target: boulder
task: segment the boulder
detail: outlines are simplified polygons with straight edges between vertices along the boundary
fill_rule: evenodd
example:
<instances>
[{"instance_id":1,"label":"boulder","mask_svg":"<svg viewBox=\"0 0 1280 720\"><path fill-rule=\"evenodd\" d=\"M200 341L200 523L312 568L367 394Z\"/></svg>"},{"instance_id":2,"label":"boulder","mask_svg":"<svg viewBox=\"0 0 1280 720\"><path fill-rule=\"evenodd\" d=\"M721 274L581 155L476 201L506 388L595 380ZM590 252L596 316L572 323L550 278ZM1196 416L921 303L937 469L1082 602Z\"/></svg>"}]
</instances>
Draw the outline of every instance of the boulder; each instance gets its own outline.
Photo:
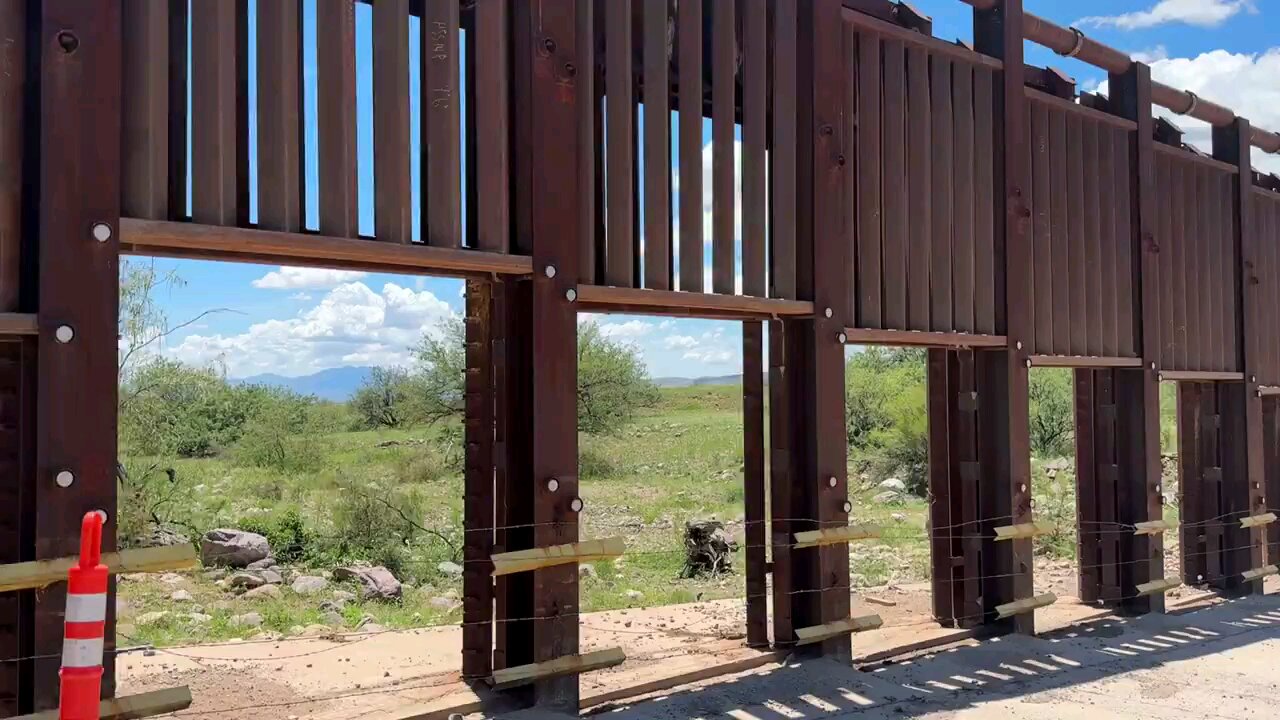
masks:
<instances>
[{"instance_id":1,"label":"boulder","mask_svg":"<svg viewBox=\"0 0 1280 720\"><path fill-rule=\"evenodd\" d=\"M170 599L175 602L193 602L194 598L189 591L180 589L172 593Z\"/></svg>"},{"instance_id":2,"label":"boulder","mask_svg":"<svg viewBox=\"0 0 1280 720\"><path fill-rule=\"evenodd\" d=\"M687 522L685 532L685 563L681 574L681 578L694 578L705 574L715 576L732 571L732 555L737 549L737 543L725 531L723 523L715 520Z\"/></svg>"},{"instance_id":3,"label":"boulder","mask_svg":"<svg viewBox=\"0 0 1280 720\"><path fill-rule=\"evenodd\" d=\"M263 570L275 566L276 562L274 558L269 557L249 563L245 568L249 570Z\"/></svg>"},{"instance_id":4,"label":"boulder","mask_svg":"<svg viewBox=\"0 0 1280 720\"><path fill-rule=\"evenodd\" d=\"M443 597L434 597L429 602L429 604L432 608L446 612L452 612L457 606L457 602L451 598Z\"/></svg>"},{"instance_id":5,"label":"boulder","mask_svg":"<svg viewBox=\"0 0 1280 720\"><path fill-rule=\"evenodd\" d=\"M264 619L262 615L256 612L252 612L243 614L232 616L228 623L234 627L250 627L255 628L259 627L264 623Z\"/></svg>"},{"instance_id":6,"label":"boulder","mask_svg":"<svg viewBox=\"0 0 1280 720\"><path fill-rule=\"evenodd\" d=\"M899 502L903 495L897 491L891 490L886 490L877 494L872 498L873 502L881 504L889 504Z\"/></svg>"},{"instance_id":7,"label":"boulder","mask_svg":"<svg viewBox=\"0 0 1280 720\"><path fill-rule=\"evenodd\" d=\"M265 584L264 579L257 574L245 572L239 572L232 575L225 580L228 587L239 589L251 589L259 587Z\"/></svg>"},{"instance_id":8,"label":"boulder","mask_svg":"<svg viewBox=\"0 0 1280 720\"><path fill-rule=\"evenodd\" d=\"M628 600L637 601L643 599L644 595L642 592L635 590L628 590L624 593Z\"/></svg>"},{"instance_id":9,"label":"boulder","mask_svg":"<svg viewBox=\"0 0 1280 720\"><path fill-rule=\"evenodd\" d=\"M283 584L284 580L281 574L276 569L266 569L259 571L259 575L267 585L279 585Z\"/></svg>"},{"instance_id":10,"label":"boulder","mask_svg":"<svg viewBox=\"0 0 1280 720\"><path fill-rule=\"evenodd\" d=\"M437 568L440 573L448 577L459 578L463 575L464 568L456 563L448 561L438 563Z\"/></svg>"},{"instance_id":11,"label":"boulder","mask_svg":"<svg viewBox=\"0 0 1280 720\"><path fill-rule=\"evenodd\" d=\"M324 612L323 619L328 626L335 626L340 627L344 625L345 621L344 617L340 614L334 611Z\"/></svg>"},{"instance_id":12,"label":"boulder","mask_svg":"<svg viewBox=\"0 0 1280 720\"><path fill-rule=\"evenodd\" d=\"M242 597L246 599L279 599L282 594L280 588L276 585L270 585L268 584L246 591Z\"/></svg>"},{"instance_id":13,"label":"boulder","mask_svg":"<svg viewBox=\"0 0 1280 720\"><path fill-rule=\"evenodd\" d=\"M373 567L344 567L334 570L334 578L338 580L358 580L362 585L364 599L397 600L402 597L402 585L384 566Z\"/></svg>"},{"instance_id":14,"label":"boulder","mask_svg":"<svg viewBox=\"0 0 1280 720\"><path fill-rule=\"evenodd\" d=\"M346 606L346 602L341 600L331 600L322 602L319 606L319 610L322 612L333 612L340 613L344 611Z\"/></svg>"},{"instance_id":15,"label":"boulder","mask_svg":"<svg viewBox=\"0 0 1280 720\"><path fill-rule=\"evenodd\" d=\"M160 623L166 621L172 614L168 611L154 611L141 614L134 619L134 623L139 626L151 625Z\"/></svg>"},{"instance_id":16,"label":"boulder","mask_svg":"<svg viewBox=\"0 0 1280 720\"><path fill-rule=\"evenodd\" d=\"M222 568L216 568L214 569L208 570L203 573L203 577L207 580L214 581L220 580L226 577L228 573L226 569Z\"/></svg>"},{"instance_id":17,"label":"boulder","mask_svg":"<svg viewBox=\"0 0 1280 720\"><path fill-rule=\"evenodd\" d=\"M904 482L897 478L888 478L877 485L884 490L892 490L901 493L906 492L906 486Z\"/></svg>"},{"instance_id":18,"label":"boulder","mask_svg":"<svg viewBox=\"0 0 1280 720\"><path fill-rule=\"evenodd\" d=\"M293 580L291 587L294 592L301 595L310 595L324 591L328 587L329 583L324 577L301 575Z\"/></svg>"},{"instance_id":19,"label":"boulder","mask_svg":"<svg viewBox=\"0 0 1280 720\"><path fill-rule=\"evenodd\" d=\"M225 566L242 568L271 556L271 549L268 541L263 535L234 529L215 529L207 533L201 540L201 559L205 566Z\"/></svg>"},{"instance_id":20,"label":"boulder","mask_svg":"<svg viewBox=\"0 0 1280 720\"><path fill-rule=\"evenodd\" d=\"M333 593L333 598L339 601L352 602L356 600L356 594L343 590L335 590Z\"/></svg>"}]
</instances>

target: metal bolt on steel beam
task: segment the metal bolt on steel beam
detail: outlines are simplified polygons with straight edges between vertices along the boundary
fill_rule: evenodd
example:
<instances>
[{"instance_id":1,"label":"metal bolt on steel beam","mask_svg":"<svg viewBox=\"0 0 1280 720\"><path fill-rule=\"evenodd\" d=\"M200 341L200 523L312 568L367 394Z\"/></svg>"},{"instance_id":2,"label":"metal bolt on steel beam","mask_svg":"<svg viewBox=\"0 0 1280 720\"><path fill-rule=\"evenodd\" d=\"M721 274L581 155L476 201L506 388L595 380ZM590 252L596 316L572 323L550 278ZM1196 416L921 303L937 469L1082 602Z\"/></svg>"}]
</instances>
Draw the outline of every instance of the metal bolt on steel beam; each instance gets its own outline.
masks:
<instances>
[{"instance_id":1,"label":"metal bolt on steel beam","mask_svg":"<svg viewBox=\"0 0 1280 720\"><path fill-rule=\"evenodd\" d=\"M1017 341L1016 344L1016 349L1018 350L1022 350L1023 348L1023 344L1021 341Z\"/></svg>"},{"instance_id":2,"label":"metal bolt on steel beam","mask_svg":"<svg viewBox=\"0 0 1280 720\"><path fill-rule=\"evenodd\" d=\"M554 265L548 265L545 269L545 273L546 277L551 278L555 278L557 271Z\"/></svg>"},{"instance_id":3,"label":"metal bolt on steel beam","mask_svg":"<svg viewBox=\"0 0 1280 720\"><path fill-rule=\"evenodd\" d=\"M60 325L55 331L55 339L60 343L65 344L69 343L73 340L75 333L73 328L68 325Z\"/></svg>"},{"instance_id":4,"label":"metal bolt on steel beam","mask_svg":"<svg viewBox=\"0 0 1280 720\"><path fill-rule=\"evenodd\" d=\"M1256 375L1251 375L1250 378L1250 382L1252 383L1256 383L1257 379Z\"/></svg>"},{"instance_id":5,"label":"metal bolt on steel beam","mask_svg":"<svg viewBox=\"0 0 1280 720\"><path fill-rule=\"evenodd\" d=\"M570 508L573 512L577 513L581 512L584 506L583 500L580 498L574 498L570 504Z\"/></svg>"},{"instance_id":6,"label":"metal bolt on steel beam","mask_svg":"<svg viewBox=\"0 0 1280 720\"><path fill-rule=\"evenodd\" d=\"M842 332L837 335L837 342L842 345L847 344L848 338L846 334Z\"/></svg>"},{"instance_id":7,"label":"metal bolt on steel beam","mask_svg":"<svg viewBox=\"0 0 1280 720\"><path fill-rule=\"evenodd\" d=\"M824 316L829 319L833 317L833 312L832 308L828 307L824 309Z\"/></svg>"},{"instance_id":8,"label":"metal bolt on steel beam","mask_svg":"<svg viewBox=\"0 0 1280 720\"><path fill-rule=\"evenodd\" d=\"M1149 366L1152 371L1154 371L1158 368L1155 362L1151 362Z\"/></svg>"},{"instance_id":9,"label":"metal bolt on steel beam","mask_svg":"<svg viewBox=\"0 0 1280 720\"><path fill-rule=\"evenodd\" d=\"M576 290L571 288L566 291L565 296L568 302L576 302L577 294Z\"/></svg>"},{"instance_id":10,"label":"metal bolt on steel beam","mask_svg":"<svg viewBox=\"0 0 1280 720\"><path fill-rule=\"evenodd\" d=\"M1164 377L1163 373L1158 373L1157 376L1157 380L1162 382L1164 381Z\"/></svg>"},{"instance_id":11,"label":"metal bolt on steel beam","mask_svg":"<svg viewBox=\"0 0 1280 720\"><path fill-rule=\"evenodd\" d=\"M112 236L112 230L109 224L99 222L93 225L92 230L93 237L100 243L107 242Z\"/></svg>"},{"instance_id":12,"label":"metal bolt on steel beam","mask_svg":"<svg viewBox=\"0 0 1280 720\"><path fill-rule=\"evenodd\" d=\"M74 484L75 479L73 473L65 470L56 473L55 480L56 485L62 488L67 488Z\"/></svg>"},{"instance_id":13,"label":"metal bolt on steel beam","mask_svg":"<svg viewBox=\"0 0 1280 720\"><path fill-rule=\"evenodd\" d=\"M1025 362L1025 366L1029 369L1033 367L1033 362L1029 357Z\"/></svg>"},{"instance_id":14,"label":"metal bolt on steel beam","mask_svg":"<svg viewBox=\"0 0 1280 720\"><path fill-rule=\"evenodd\" d=\"M547 490L553 493L557 491L559 487L559 482L557 478L552 478L547 481L546 486Z\"/></svg>"},{"instance_id":15,"label":"metal bolt on steel beam","mask_svg":"<svg viewBox=\"0 0 1280 720\"><path fill-rule=\"evenodd\" d=\"M849 513L852 511L853 507L852 503L847 500L843 503L842 508L845 513Z\"/></svg>"},{"instance_id":16,"label":"metal bolt on steel beam","mask_svg":"<svg viewBox=\"0 0 1280 720\"><path fill-rule=\"evenodd\" d=\"M836 476L832 476L828 478L828 487L835 488L838 484L838 480Z\"/></svg>"}]
</instances>

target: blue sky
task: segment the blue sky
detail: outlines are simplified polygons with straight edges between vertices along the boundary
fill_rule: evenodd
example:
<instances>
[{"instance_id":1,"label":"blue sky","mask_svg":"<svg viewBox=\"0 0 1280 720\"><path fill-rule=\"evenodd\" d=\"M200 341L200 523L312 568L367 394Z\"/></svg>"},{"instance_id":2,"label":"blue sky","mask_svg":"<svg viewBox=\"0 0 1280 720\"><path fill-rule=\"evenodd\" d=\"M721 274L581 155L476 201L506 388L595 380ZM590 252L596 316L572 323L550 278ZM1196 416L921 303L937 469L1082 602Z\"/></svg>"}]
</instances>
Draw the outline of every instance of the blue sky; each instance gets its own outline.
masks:
<instances>
[{"instance_id":1,"label":"blue sky","mask_svg":"<svg viewBox=\"0 0 1280 720\"><path fill-rule=\"evenodd\" d=\"M169 336L163 352L191 363L221 365L235 378L267 372L296 376L343 365L395 365L409 362L408 348L423 334L462 309L461 282L444 279L129 257L128 263L153 263L162 270L175 270L186 283L156 297L173 326L213 308L225 308ZM1264 0L1025 0L1027 10L1063 25L1077 24L1090 36L1151 62L1155 78L1228 105L1265 128L1280 129L1280 6ZM741 334L736 323L614 316L587 318L612 337L636 345L655 376L719 375L741 371ZM373 234L371 10L361 3L357 6L358 144L361 233ZM309 225L316 226L315 87L315 45L312 39L304 44ZM913 5L934 18L935 35L947 39L971 39L971 9L957 0L913 0ZM1105 75L1096 69L1028 43L1027 61L1057 67L1075 77L1083 89L1105 89ZM1190 142L1208 148L1208 128L1177 117ZM418 154L416 61L412 73L412 157ZM314 0L304 0L304 32L314 38ZM411 30L411 60L419 55L416 19ZM1280 163L1258 156L1254 162L1268 170L1280 171ZM710 171L710 127L704 134L704 158ZM251 197L256 198L256 167L251 167ZM251 157L256 148L256 124L251 122ZM255 113L257 88L251 87L250 114ZM414 162L414 199L417 204L418 172ZM709 194L703 206L710 213ZM251 18L256 0L250 0Z\"/></svg>"}]
</instances>

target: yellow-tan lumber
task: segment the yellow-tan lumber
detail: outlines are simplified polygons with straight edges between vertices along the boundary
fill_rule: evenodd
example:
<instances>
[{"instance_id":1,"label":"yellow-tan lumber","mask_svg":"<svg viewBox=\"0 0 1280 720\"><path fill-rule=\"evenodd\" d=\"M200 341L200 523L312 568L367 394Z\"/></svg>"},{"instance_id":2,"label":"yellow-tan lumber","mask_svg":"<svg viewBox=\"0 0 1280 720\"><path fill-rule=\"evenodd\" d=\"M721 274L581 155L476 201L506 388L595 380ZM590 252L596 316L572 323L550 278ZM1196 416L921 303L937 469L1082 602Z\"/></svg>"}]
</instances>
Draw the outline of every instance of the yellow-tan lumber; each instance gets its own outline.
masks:
<instances>
[{"instance_id":1,"label":"yellow-tan lumber","mask_svg":"<svg viewBox=\"0 0 1280 720\"><path fill-rule=\"evenodd\" d=\"M1182 579L1175 577L1170 577L1137 585L1136 588L1139 596L1145 596L1165 593L1182 585Z\"/></svg>"},{"instance_id":2,"label":"yellow-tan lumber","mask_svg":"<svg viewBox=\"0 0 1280 720\"><path fill-rule=\"evenodd\" d=\"M1270 565L1242 572L1242 576L1245 581L1251 581L1274 575L1280 574L1280 569L1275 565Z\"/></svg>"},{"instance_id":3,"label":"yellow-tan lumber","mask_svg":"<svg viewBox=\"0 0 1280 720\"><path fill-rule=\"evenodd\" d=\"M1165 520L1155 520L1136 523L1134 534L1139 536L1163 534L1176 529L1177 525Z\"/></svg>"},{"instance_id":4,"label":"yellow-tan lumber","mask_svg":"<svg viewBox=\"0 0 1280 720\"><path fill-rule=\"evenodd\" d=\"M191 568L200 565L193 547L187 544L168 546L130 549L102 554L102 561L113 574L172 571ZM67 579L67 571L78 563L78 557L65 557L4 565L0 565L0 592L41 588Z\"/></svg>"},{"instance_id":5,"label":"yellow-tan lumber","mask_svg":"<svg viewBox=\"0 0 1280 720\"><path fill-rule=\"evenodd\" d=\"M798 645L805 645L844 635L875 629L881 627L883 623L881 616L877 614L862 616L852 617L822 625L795 629Z\"/></svg>"},{"instance_id":6,"label":"yellow-tan lumber","mask_svg":"<svg viewBox=\"0 0 1280 720\"><path fill-rule=\"evenodd\" d=\"M1241 519L1240 524L1240 528L1248 528L1265 526L1276 522L1278 516L1274 513L1270 512Z\"/></svg>"},{"instance_id":7,"label":"yellow-tan lumber","mask_svg":"<svg viewBox=\"0 0 1280 720\"><path fill-rule=\"evenodd\" d=\"M1051 605L1057 601L1057 596L1053 593L1045 593L1033 597L997 606L996 609L998 618L1005 618L1021 614Z\"/></svg>"},{"instance_id":8,"label":"yellow-tan lumber","mask_svg":"<svg viewBox=\"0 0 1280 720\"><path fill-rule=\"evenodd\" d=\"M866 539L878 538L881 536L881 528L876 526L862 525L851 525L851 526L828 528L819 530L798 532L794 534L795 542L794 549L823 546Z\"/></svg>"},{"instance_id":9,"label":"yellow-tan lumber","mask_svg":"<svg viewBox=\"0 0 1280 720\"><path fill-rule=\"evenodd\" d=\"M1006 526L995 527L996 541L1002 541L1033 538L1054 532L1054 526L1048 523L1033 522Z\"/></svg>"},{"instance_id":10,"label":"yellow-tan lumber","mask_svg":"<svg viewBox=\"0 0 1280 720\"><path fill-rule=\"evenodd\" d=\"M122 697L105 699L100 703L99 716L103 720L132 720L149 717L186 709L192 704L192 697L189 687L181 686ZM11 720L58 720L59 710L49 710L43 712L16 717Z\"/></svg>"},{"instance_id":11,"label":"yellow-tan lumber","mask_svg":"<svg viewBox=\"0 0 1280 720\"><path fill-rule=\"evenodd\" d=\"M621 557L625 552L626 548L624 539L620 537L582 541L581 542L493 554L491 558L493 565L493 576L499 576L565 564L585 562Z\"/></svg>"},{"instance_id":12,"label":"yellow-tan lumber","mask_svg":"<svg viewBox=\"0 0 1280 720\"><path fill-rule=\"evenodd\" d=\"M495 671L488 681L494 690L503 690L528 684L542 680L570 675L574 675L615 666L625 662L625 652L620 648L611 648L578 655L568 655L549 661L518 666Z\"/></svg>"}]
</instances>

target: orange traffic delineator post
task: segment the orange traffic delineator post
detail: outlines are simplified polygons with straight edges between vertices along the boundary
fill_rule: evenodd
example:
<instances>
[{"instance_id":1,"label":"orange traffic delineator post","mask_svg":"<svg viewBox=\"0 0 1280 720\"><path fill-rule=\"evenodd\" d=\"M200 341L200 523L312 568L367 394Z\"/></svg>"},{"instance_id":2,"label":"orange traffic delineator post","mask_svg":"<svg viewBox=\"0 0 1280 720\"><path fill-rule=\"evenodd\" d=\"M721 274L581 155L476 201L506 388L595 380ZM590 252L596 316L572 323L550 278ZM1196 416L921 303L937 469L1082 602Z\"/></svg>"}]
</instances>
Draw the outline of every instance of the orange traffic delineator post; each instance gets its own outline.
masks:
<instances>
[{"instance_id":1,"label":"orange traffic delineator post","mask_svg":"<svg viewBox=\"0 0 1280 720\"><path fill-rule=\"evenodd\" d=\"M99 720L108 584L108 567L101 563L101 542L104 518L100 512L89 512L83 517L79 565L69 569L60 693L60 720Z\"/></svg>"}]
</instances>

